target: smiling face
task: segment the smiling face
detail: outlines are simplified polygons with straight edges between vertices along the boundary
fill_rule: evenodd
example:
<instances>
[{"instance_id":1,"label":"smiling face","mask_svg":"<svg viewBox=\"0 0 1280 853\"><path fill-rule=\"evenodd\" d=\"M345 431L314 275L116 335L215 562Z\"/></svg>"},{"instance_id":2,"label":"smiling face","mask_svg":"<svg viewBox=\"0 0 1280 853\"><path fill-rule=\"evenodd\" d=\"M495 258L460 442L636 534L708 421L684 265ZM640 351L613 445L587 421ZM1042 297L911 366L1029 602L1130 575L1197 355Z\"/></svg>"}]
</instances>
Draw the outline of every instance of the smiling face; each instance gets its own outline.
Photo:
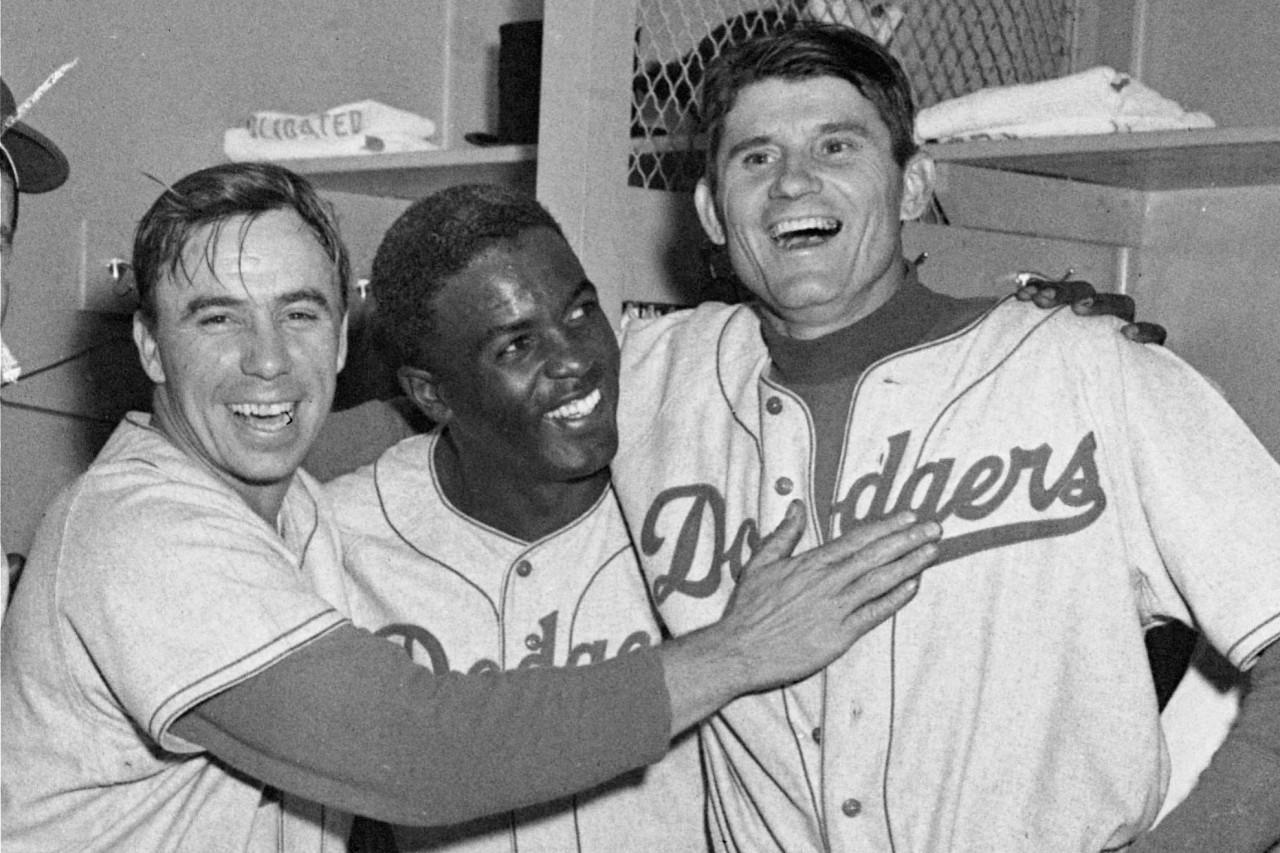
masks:
<instances>
[{"instance_id":1,"label":"smiling face","mask_svg":"<svg viewBox=\"0 0 1280 853\"><path fill-rule=\"evenodd\" d=\"M893 158L890 131L873 106L849 81L824 75L800 80L768 78L743 87L727 115L716 160L716 196L704 178L694 196L705 231L715 243L726 244L735 272L745 286L762 301L772 322L784 333L799 338L814 338L848 326L884 303L903 280L901 221L923 213L932 188L932 163L918 154L900 168Z\"/></svg>"},{"instance_id":2,"label":"smiling face","mask_svg":"<svg viewBox=\"0 0 1280 853\"><path fill-rule=\"evenodd\" d=\"M607 482L607 468L617 450L616 411L618 387L619 353L616 337L598 302L596 291L568 243L551 228L533 227L484 249L460 272L448 278L436 296L429 369L401 368L406 391L435 419L446 424L446 434L458 452L460 465L473 481L483 480L494 488L527 488L549 483Z\"/></svg>"},{"instance_id":3,"label":"smiling face","mask_svg":"<svg viewBox=\"0 0 1280 853\"><path fill-rule=\"evenodd\" d=\"M293 475L327 415L346 352L346 319L341 307L340 282L333 265L311 231L294 211L276 210L249 221L241 215L197 230L184 248L182 267L173 275L161 275L154 290L155 322L134 317L134 336L144 368L155 385L152 422L178 446L226 482L262 516L273 521Z\"/></svg>"}]
</instances>

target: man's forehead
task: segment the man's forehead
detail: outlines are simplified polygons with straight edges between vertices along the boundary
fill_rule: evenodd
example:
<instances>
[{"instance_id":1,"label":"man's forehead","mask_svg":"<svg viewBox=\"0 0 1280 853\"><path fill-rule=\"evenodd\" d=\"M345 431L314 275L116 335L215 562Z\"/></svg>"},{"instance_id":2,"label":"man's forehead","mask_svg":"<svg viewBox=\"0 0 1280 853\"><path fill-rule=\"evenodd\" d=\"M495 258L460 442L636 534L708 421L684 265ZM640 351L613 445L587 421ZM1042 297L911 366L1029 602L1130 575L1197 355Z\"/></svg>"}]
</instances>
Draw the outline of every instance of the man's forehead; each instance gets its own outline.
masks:
<instances>
[{"instance_id":1,"label":"man's forehead","mask_svg":"<svg viewBox=\"0 0 1280 853\"><path fill-rule=\"evenodd\" d=\"M291 211L272 211L253 218L239 216L203 226L191 235L184 249L178 277L180 283L235 291L242 296L247 288L252 295L275 284L288 282L292 287L303 285L319 288L336 285L335 268L318 240L297 215Z\"/></svg>"}]
</instances>

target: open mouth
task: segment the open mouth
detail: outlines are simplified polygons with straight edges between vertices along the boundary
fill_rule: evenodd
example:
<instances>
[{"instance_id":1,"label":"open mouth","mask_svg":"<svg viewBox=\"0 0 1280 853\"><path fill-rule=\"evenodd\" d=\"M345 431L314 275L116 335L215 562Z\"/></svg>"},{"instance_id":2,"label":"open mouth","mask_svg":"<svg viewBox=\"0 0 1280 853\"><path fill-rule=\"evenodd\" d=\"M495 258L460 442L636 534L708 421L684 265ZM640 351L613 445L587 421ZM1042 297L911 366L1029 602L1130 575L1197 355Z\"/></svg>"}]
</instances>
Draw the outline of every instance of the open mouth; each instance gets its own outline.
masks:
<instances>
[{"instance_id":1,"label":"open mouth","mask_svg":"<svg viewBox=\"0 0 1280 853\"><path fill-rule=\"evenodd\" d=\"M266 429L281 429L294 423L296 402L281 402L279 403L248 403L232 404L230 408L234 416L241 418L257 428Z\"/></svg>"},{"instance_id":2,"label":"open mouth","mask_svg":"<svg viewBox=\"0 0 1280 853\"><path fill-rule=\"evenodd\" d=\"M842 227L840 220L832 217L813 216L784 220L773 225L768 230L768 236L776 245L784 249L793 249L806 248L822 244L839 233Z\"/></svg>"},{"instance_id":3,"label":"open mouth","mask_svg":"<svg viewBox=\"0 0 1280 853\"><path fill-rule=\"evenodd\" d=\"M555 420L571 420L585 417L593 412L599 406L603 396L598 388L583 397L569 402L547 413L545 417Z\"/></svg>"}]
</instances>

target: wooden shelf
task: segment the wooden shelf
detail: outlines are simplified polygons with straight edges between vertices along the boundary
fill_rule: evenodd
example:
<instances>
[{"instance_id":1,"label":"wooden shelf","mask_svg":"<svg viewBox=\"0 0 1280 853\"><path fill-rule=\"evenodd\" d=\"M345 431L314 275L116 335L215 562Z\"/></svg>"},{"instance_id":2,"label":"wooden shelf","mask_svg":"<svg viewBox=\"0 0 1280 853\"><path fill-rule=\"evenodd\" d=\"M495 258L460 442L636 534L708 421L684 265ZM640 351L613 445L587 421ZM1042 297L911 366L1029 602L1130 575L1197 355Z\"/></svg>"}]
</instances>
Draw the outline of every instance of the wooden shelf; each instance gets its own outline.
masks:
<instances>
[{"instance_id":1,"label":"wooden shelf","mask_svg":"<svg viewBox=\"0 0 1280 853\"><path fill-rule=\"evenodd\" d=\"M1280 184L1280 128L1258 127L1239 127L947 143L925 146L937 161L1145 191Z\"/></svg>"},{"instance_id":2,"label":"wooden shelf","mask_svg":"<svg viewBox=\"0 0 1280 853\"><path fill-rule=\"evenodd\" d=\"M535 145L510 145L421 152L376 154L335 157L280 160L276 162L306 176L320 189L394 198L417 199L450 185L471 182L494 182L533 191L535 187L537 149Z\"/></svg>"},{"instance_id":3,"label":"wooden shelf","mask_svg":"<svg viewBox=\"0 0 1280 853\"><path fill-rule=\"evenodd\" d=\"M927 145L926 149L940 162L1144 191L1280 184L1280 128L1242 127L980 141ZM523 145L277 161L308 177L323 189L414 200L450 184L477 181L497 182L535 190L537 146Z\"/></svg>"}]
</instances>

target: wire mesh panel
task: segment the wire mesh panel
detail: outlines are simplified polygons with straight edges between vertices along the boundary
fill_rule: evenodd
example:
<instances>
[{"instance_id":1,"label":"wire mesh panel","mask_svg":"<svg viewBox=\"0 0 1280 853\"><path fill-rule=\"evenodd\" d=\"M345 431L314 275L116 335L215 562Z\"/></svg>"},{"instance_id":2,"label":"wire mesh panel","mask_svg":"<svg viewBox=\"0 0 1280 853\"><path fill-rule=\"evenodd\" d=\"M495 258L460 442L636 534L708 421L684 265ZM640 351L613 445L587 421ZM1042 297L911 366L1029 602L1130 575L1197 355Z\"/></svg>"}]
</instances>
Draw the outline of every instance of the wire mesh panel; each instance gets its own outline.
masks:
<instances>
[{"instance_id":1,"label":"wire mesh panel","mask_svg":"<svg viewBox=\"0 0 1280 853\"><path fill-rule=\"evenodd\" d=\"M632 152L628 184L651 189L689 190L700 174L702 162L694 132L696 123L695 99L706 65L726 46L806 19L852 26L882 42L899 59L910 78L919 108L988 86L1035 82L1069 73L1076 0L899 0L889 3L861 0L642 0L638 3L632 105Z\"/></svg>"}]
</instances>

